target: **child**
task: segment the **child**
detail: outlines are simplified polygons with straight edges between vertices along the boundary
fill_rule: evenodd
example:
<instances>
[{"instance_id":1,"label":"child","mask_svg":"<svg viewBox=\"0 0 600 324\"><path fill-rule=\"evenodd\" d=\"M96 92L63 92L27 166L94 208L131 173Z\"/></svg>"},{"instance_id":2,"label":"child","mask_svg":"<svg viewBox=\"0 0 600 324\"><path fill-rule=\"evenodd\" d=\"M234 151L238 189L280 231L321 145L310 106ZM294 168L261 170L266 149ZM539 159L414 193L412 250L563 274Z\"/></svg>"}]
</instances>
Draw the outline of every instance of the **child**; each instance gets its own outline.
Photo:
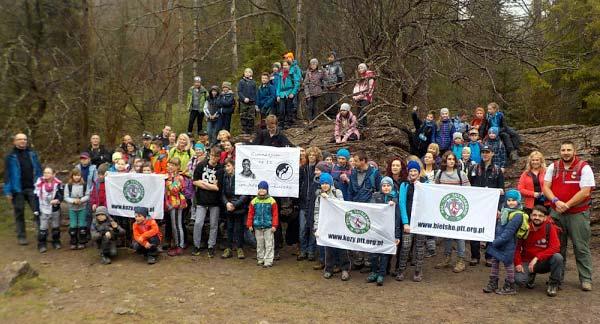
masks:
<instances>
[{"instance_id":1,"label":"child","mask_svg":"<svg viewBox=\"0 0 600 324\"><path fill-rule=\"evenodd\" d=\"M220 91L219 86L213 85L210 90L208 99L205 104L204 109L204 113L206 117L207 121L207 129L208 137L210 145L213 145L216 141L216 135L219 130L220 122L220 112L219 101Z\"/></svg>"},{"instance_id":2,"label":"child","mask_svg":"<svg viewBox=\"0 0 600 324\"><path fill-rule=\"evenodd\" d=\"M461 157L462 155L462 150L465 145L464 146L464 141L462 133L456 131L453 135L453 144L451 148L452 151L456 157Z\"/></svg>"},{"instance_id":3,"label":"child","mask_svg":"<svg viewBox=\"0 0 600 324\"><path fill-rule=\"evenodd\" d=\"M245 68L243 78L239 82L237 86L239 103L240 122L242 129L242 133L249 134L253 133L254 127L255 106L256 100L256 82L252 79L253 75L253 71L249 68Z\"/></svg>"},{"instance_id":4,"label":"child","mask_svg":"<svg viewBox=\"0 0 600 324\"><path fill-rule=\"evenodd\" d=\"M221 195L222 204L225 206L225 216L227 220L227 246L221 257L226 258L232 257L232 250L235 244L238 259L245 259L243 248L244 236L244 219L247 214L249 197L244 195L235 195L235 163L233 159L229 158L224 161L225 172L223 177Z\"/></svg>"},{"instance_id":5,"label":"child","mask_svg":"<svg viewBox=\"0 0 600 324\"><path fill-rule=\"evenodd\" d=\"M432 143L428 146L427 151L427 152L432 154L434 162L436 167L439 168L441 161L440 147L439 146L437 143Z\"/></svg>"},{"instance_id":6,"label":"child","mask_svg":"<svg viewBox=\"0 0 600 324\"><path fill-rule=\"evenodd\" d=\"M86 221L87 207L87 203L89 199L89 194L87 191L87 186L83 180L79 169L73 169L70 174L68 183L64 188L64 200L68 203L69 213L69 233L71 237L70 244L70 250L80 249L84 249L87 242L87 226Z\"/></svg>"},{"instance_id":7,"label":"child","mask_svg":"<svg viewBox=\"0 0 600 324\"><path fill-rule=\"evenodd\" d=\"M474 114L473 118L471 122L471 130L474 130L473 129L478 131L479 138L482 139L487 135L488 129L488 125L487 120L485 117L485 110L481 107L477 107L474 112Z\"/></svg>"},{"instance_id":8,"label":"child","mask_svg":"<svg viewBox=\"0 0 600 324\"><path fill-rule=\"evenodd\" d=\"M259 110L260 110L261 128L264 123L263 120L270 114L275 113L273 111L276 95L276 89L274 85L270 82L269 78L269 74L265 72L261 76L261 84L258 89L256 102Z\"/></svg>"},{"instance_id":9,"label":"child","mask_svg":"<svg viewBox=\"0 0 600 324\"><path fill-rule=\"evenodd\" d=\"M110 172L117 172L116 165L118 161L122 159L122 153L115 150L111 157L112 164L110 166L108 170ZM119 147L118 150L120 150L122 151Z\"/></svg>"},{"instance_id":10,"label":"child","mask_svg":"<svg viewBox=\"0 0 600 324\"><path fill-rule=\"evenodd\" d=\"M196 155L192 157L188 163L188 164L187 168L188 170L187 174L192 175L193 175L196 168L198 164L206 158L205 146L204 145L200 143L196 143L194 146L194 150L196 154Z\"/></svg>"},{"instance_id":11,"label":"child","mask_svg":"<svg viewBox=\"0 0 600 324\"><path fill-rule=\"evenodd\" d=\"M506 151L504 146L502 142L498 137L499 129L496 127L489 127L488 138L483 144L491 147L494 154L492 159L492 163L498 167L504 172L504 170L506 163Z\"/></svg>"},{"instance_id":12,"label":"child","mask_svg":"<svg viewBox=\"0 0 600 324\"><path fill-rule=\"evenodd\" d=\"M397 193L393 190L394 186L394 180L391 178L386 176L380 181L381 191L374 193L371 199L371 203L386 203L394 207L395 213L395 231L396 245L400 244L400 239L402 235L400 216L398 205L398 198ZM387 254L377 253L370 253L371 272L366 281L370 283L376 282L377 286L382 286L383 284L389 257L391 257ZM417 165L419 164L414 161L410 161ZM408 248L410 251L410 243ZM399 272L400 275L403 272Z\"/></svg>"},{"instance_id":13,"label":"child","mask_svg":"<svg viewBox=\"0 0 600 324\"><path fill-rule=\"evenodd\" d=\"M152 167L154 173L159 174L166 174L166 167L168 159L168 152L166 148L162 146L162 141L159 137L155 137L154 144L154 153L151 159Z\"/></svg>"},{"instance_id":14,"label":"child","mask_svg":"<svg viewBox=\"0 0 600 324\"><path fill-rule=\"evenodd\" d=\"M144 163L144 160L140 157L134 157L130 173L142 173L142 167Z\"/></svg>"},{"instance_id":15,"label":"child","mask_svg":"<svg viewBox=\"0 0 600 324\"><path fill-rule=\"evenodd\" d=\"M185 196L183 195L184 183L183 176L179 174L180 162L179 158L174 157L169 160L167 167L167 178L165 182L165 209L169 212L171 223L172 234L175 242L175 247L168 251L168 256L178 256L182 254L185 247L185 240L183 218L183 211L187 206L187 202Z\"/></svg>"},{"instance_id":16,"label":"child","mask_svg":"<svg viewBox=\"0 0 600 324\"><path fill-rule=\"evenodd\" d=\"M254 231L257 243L257 265L265 268L272 267L274 255L274 234L279 224L279 216L277 203L274 198L269 196L268 192L269 186L266 181L261 181L258 185L258 190L257 195L250 203L246 225L250 231Z\"/></svg>"},{"instance_id":17,"label":"child","mask_svg":"<svg viewBox=\"0 0 600 324\"><path fill-rule=\"evenodd\" d=\"M310 122L315 118L317 114L318 104L318 100L323 92L323 87L324 71L319 68L319 62L317 58L312 58L309 63L309 67L305 74L303 85L306 103L307 103L307 117Z\"/></svg>"},{"instance_id":18,"label":"child","mask_svg":"<svg viewBox=\"0 0 600 324\"><path fill-rule=\"evenodd\" d=\"M336 156L337 163L333 167L331 173L334 179L334 183L335 187L341 190L344 196L344 200L347 200L348 194L349 181L352 170L349 161L351 155L349 150L345 148L342 148L337 151Z\"/></svg>"},{"instance_id":19,"label":"child","mask_svg":"<svg viewBox=\"0 0 600 324\"><path fill-rule=\"evenodd\" d=\"M134 207L135 221L132 227L133 235L133 247L136 252L140 254L143 254L146 259L148 264L154 264L157 262L158 248L161 244L162 236L156 221L149 216L148 208L144 207Z\"/></svg>"},{"instance_id":20,"label":"child","mask_svg":"<svg viewBox=\"0 0 600 324\"><path fill-rule=\"evenodd\" d=\"M505 206L500 213L500 217L497 221L494 240L487 249L487 253L492 257L491 261L492 265L489 282L483 290L486 293L496 292L501 295L509 295L516 294L515 279L515 268L513 260L516 247L516 237L517 231L521 226L524 215L521 204L521 195L519 191L515 189L511 189L505 192L506 201ZM505 265L506 276L504 287L499 289L498 285L499 275L499 265L501 261Z\"/></svg>"},{"instance_id":21,"label":"child","mask_svg":"<svg viewBox=\"0 0 600 324\"><path fill-rule=\"evenodd\" d=\"M231 82L224 81L222 84L222 91L220 95L218 100L219 108L219 113L220 117L219 120L218 130L230 130L232 113L234 113L235 99L232 91L231 90Z\"/></svg>"},{"instance_id":22,"label":"child","mask_svg":"<svg viewBox=\"0 0 600 324\"><path fill-rule=\"evenodd\" d=\"M518 148L520 140L519 135L511 128L507 125L505 120L504 115L499 109L499 105L495 102L491 102L487 107L488 112L486 117L489 127L498 127L498 135L503 143L506 149L507 155L514 161L518 160Z\"/></svg>"},{"instance_id":23,"label":"child","mask_svg":"<svg viewBox=\"0 0 600 324\"><path fill-rule=\"evenodd\" d=\"M118 237L124 235L125 231L108 215L107 208L103 206L99 206L94 213L95 217L92 223L91 228L91 235L92 241L95 241L100 252L101 259L101 263L106 265L111 263L111 258L117 257L117 246L116 241Z\"/></svg>"},{"instance_id":24,"label":"child","mask_svg":"<svg viewBox=\"0 0 600 324\"><path fill-rule=\"evenodd\" d=\"M38 242L38 249L40 253L44 253L48 250L46 246L48 233L51 225L52 237L52 244L55 249L61 249L60 236L60 203L63 198L63 193L62 182L55 177L54 169L46 167L43 172L43 176L36 181L34 193L38 199L39 205L39 219Z\"/></svg>"},{"instance_id":25,"label":"child","mask_svg":"<svg viewBox=\"0 0 600 324\"><path fill-rule=\"evenodd\" d=\"M127 173L128 171L128 166L126 160L122 158L120 158L116 160L115 167L115 171L119 173Z\"/></svg>"},{"instance_id":26,"label":"child","mask_svg":"<svg viewBox=\"0 0 600 324\"><path fill-rule=\"evenodd\" d=\"M98 167L98 176L96 181L94 182L90 191L90 198L91 210L94 211L101 206L107 207L106 198L105 179L108 168L108 165L105 163Z\"/></svg>"},{"instance_id":27,"label":"child","mask_svg":"<svg viewBox=\"0 0 600 324\"><path fill-rule=\"evenodd\" d=\"M435 111L430 111L428 112L424 121L421 121L418 117L417 113L418 107L415 106L412 111L411 115L415 129L414 143L415 147L415 153L419 156L424 156L427 151L428 146L436 140L437 134L437 126L435 122Z\"/></svg>"},{"instance_id":28,"label":"child","mask_svg":"<svg viewBox=\"0 0 600 324\"><path fill-rule=\"evenodd\" d=\"M338 263L342 271L341 280L346 281L350 279L350 275L349 273L351 265L350 255L348 250L330 247L324 247L324 260L325 258L323 278L328 279L333 277L334 266ZM320 215L320 203L321 199L344 200L342 192L340 190L333 187L333 178L329 173L323 172L319 175L320 188L315 199L314 216L314 225L315 236L317 236L318 226L320 218L330 216L328 215Z\"/></svg>"},{"instance_id":29,"label":"child","mask_svg":"<svg viewBox=\"0 0 600 324\"><path fill-rule=\"evenodd\" d=\"M271 85L275 88L275 91L278 87L281 80L281 63L279 62L274 62L272 65L272 72L269 77L269 81Z\"/></svg>"},{"instance_id":30,"label":"child","mask_svg":"<svg viewBox=\"0 0 600 324\"><path fill-rule=\"evenodd\" d=\"M201 131L198 135L198 139L196 143L204 145L204 147L206 147L210 145L208 133L203 131Z\"/></svg>"},{"instance_id":31,"label":"child","mask_svg":"<svg viewBox=\"0 0 600 324\"><path fill-rule=\"evenodd\" d=\"M146 161L144 161L142 165L142 172L140 173L147 174L153 174L153 170L152 165L150 162Z\"/></svg>"},{"instance_id":32,"label":"child","mask_svg":"<svg viewBox=\"0 0 600 324\"><path fill-rule=\"evenodd\" d=\"M451 148L452 141L455 130L454 125L450 119L450 114L448 108L442 108L440 111L440 118L436 142L439 146L440 152L443 153Z\"/></svg>"},{"instance_id":33,"label":"child","mask_svg":"<svg viewBox=\"0 0 600 324\"><path fill-rule=\"evenodd\" d=\"M452 119L452 123L454 124L455 132L458 132L462 134L466 134L469 129L470 126L468 121L467 120L467 115L466 111L463 110L459 112L460 113L453 118Z\"/></svg>"},{"instance_id":34,"label":"child","mask_svg":"<svg viewBox=\"0 0 600 324\"><path fill-rule=\"evenodd\" d=\"M340 110L336 117L335 122L334 135L334 139L336 143L345 143L348 141L355 141L360 139L360 133L358 127L357 119L350 110L351 106L347 103L343 103L340 108Z\"/></svg>"},{"instance_id":35,"label":"child","mask_svg":"<svg viewBox=\"0 0 600 324\"><path fill-rule=\"evenodd\" d=\"M469 131L469 141L467 145L470 149L471 153L471 160L477 164L481 162L481 152L482 144L480 140L479 139L479 131L476 129L472 129L470 130Z\"/></svg>"}]
</instances>

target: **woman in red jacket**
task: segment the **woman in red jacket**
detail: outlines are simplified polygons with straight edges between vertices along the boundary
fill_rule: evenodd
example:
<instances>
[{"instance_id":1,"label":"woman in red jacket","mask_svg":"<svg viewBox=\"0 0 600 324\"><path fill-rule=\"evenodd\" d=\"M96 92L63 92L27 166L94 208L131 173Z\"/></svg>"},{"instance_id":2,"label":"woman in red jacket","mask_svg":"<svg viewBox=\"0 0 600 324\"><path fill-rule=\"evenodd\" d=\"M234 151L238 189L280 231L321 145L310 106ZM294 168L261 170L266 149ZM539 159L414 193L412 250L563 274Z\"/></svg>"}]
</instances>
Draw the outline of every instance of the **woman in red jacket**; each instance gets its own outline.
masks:
<instances>
[{"instance_id":1,"label":"woman in red jacket","mask_svg":"<svg viewBox=\"0 0 600 324\"><path fill-rule=\"evenodd\" d=\"M545 159L542 153L538 151L532 151L528 157L527 163L524 171L521 175L518 184L518 189L524 198L524 209L526 213L530 215L534 205L548 205L546 200L542 192L543 181L546 169Z\"/></svg>"}]
</instances>

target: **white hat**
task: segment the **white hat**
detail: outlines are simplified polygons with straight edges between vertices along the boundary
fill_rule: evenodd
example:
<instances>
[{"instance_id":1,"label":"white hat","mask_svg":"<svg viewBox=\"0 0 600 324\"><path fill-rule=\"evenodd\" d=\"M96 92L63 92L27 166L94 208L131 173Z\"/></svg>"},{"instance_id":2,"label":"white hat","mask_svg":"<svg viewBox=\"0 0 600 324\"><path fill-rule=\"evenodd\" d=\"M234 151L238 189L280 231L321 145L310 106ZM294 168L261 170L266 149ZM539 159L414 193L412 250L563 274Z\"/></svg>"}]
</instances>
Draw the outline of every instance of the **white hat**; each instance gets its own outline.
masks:
<instances>
[{"instance_id":1,"label":"white hat","mask_svg":"<svg viewBox=\"0 0 600 324\"><path fill-rule=\"evenodd\" d=\"M194 82L201 82L202 80L200 76L195 76L194 78Z\"/></svg>"},{"instance_id":2,"label":"white hat","mask_svg":"<svg viewBox=\"0 0 600 324\"><path fill-rule=\"evenodd\" d=\"M314 58L312 58L309 63L312 64L318 65L319 63L318 59Z\"/></svg>"},{"instance_id":3,"label":"white hat","mask_svg":"<svg viewBox=\"0 0 600 324\"><path fill-rule=\"evenodd\" d=\"M343 103L340 108L340 111L350 111L351 106L347 103Z\"/></svg>"}]
</instances>

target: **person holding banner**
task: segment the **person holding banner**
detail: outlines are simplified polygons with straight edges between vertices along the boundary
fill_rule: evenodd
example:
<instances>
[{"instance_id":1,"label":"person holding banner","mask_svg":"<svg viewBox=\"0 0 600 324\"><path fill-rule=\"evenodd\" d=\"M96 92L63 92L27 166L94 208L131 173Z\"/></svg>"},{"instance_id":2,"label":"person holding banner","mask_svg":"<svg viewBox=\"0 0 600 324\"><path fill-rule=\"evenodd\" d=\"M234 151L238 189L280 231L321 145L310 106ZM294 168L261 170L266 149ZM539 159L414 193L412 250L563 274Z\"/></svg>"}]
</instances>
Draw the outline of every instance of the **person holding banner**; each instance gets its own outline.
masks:
<instances>
[{"instance_id":1,"label":"person holding banner","mask_svg":"<svg viewBox=\"0 0 600 324\"><path fill-rule=\"evenodd\" d=\"M436 174L434 178L436 184L454 185L463 186L471 186L467 176L464 172L457 169L457 157L450 151L446 151L443 155L441 160L440 169ZM464 257L465 259L465 240L459 239L450 239L446 238L444 244L444 260L435 266L436 269L447 268L451 267L452 242L456 242L457 246L457 252L458 258L453 268L453 272L458 273L463 272L465 269Z\"/></svg>"}]
</instances>

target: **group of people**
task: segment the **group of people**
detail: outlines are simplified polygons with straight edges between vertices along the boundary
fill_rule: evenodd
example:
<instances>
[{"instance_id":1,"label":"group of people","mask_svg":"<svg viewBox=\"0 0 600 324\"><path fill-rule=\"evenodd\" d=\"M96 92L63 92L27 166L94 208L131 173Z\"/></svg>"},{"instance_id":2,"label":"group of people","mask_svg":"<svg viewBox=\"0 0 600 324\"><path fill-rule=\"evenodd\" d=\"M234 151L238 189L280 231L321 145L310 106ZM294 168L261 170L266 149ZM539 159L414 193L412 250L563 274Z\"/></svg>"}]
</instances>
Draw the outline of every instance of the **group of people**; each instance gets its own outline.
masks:
<instances>
[{"instance_id":1,"label":"group of people","mask_svg":"<svg viewBox=\"0 0 600 324\"><path fill-rule=\"evenodd\" d=\"M357 70L358 78L353 88L352 99L358 111L358 117L353 114L349 103L341 103L342 99L341 87L344 81L344 71L333 50L327 56L327 63L321 66L317 58L311 59L307 70L302 72L292 52L284 54L282 61L273 63L271 71L261 73L259 82L254 80L254 71L247 67L237 85L237 97L233 94L231 82L224 81L219 89L215 84L207 91L202 84L202 79L198 76L194 77L194 84L188 89L186 105L189 113L187 133L190 137L196 123L198 134L202 132L204 119L207 123L206 132L209 138L209 143L216 144L216 134L221 130L230 131L232 116L237 105L240 118L241 132L245 134L253 134L257 128L265 128L264 119L271 114L276 115L283 130L297 123L298 98L302 93L306 104L306 117L310 122L317 118L320 110L331 119L335 119L335 133L332 141L339 143L360 139L360 132L367 124L367 107L372 101L375 88L375 73L369 70L364 62L359 64ZM259 119L258 124L255 119L258 113Z\"/></svg>"},{"instance_id":2,"label":"group of people","mask_svg":"<svg viewBox=\"0 0 600 324\"><path fill-rule=\"evenodd\" d=\"M268 183L260 180L255 196L237 195L235 191L235 145L294 146L282 132L275 114L264 116L265 128L258 130L252 142L236 143L225 128L216 133L214 143L210 133L202 132L194 139L184 133L176 135L168 125L156 136L144 132L139 149L128 134L114 151L104 148L98 135L91 136L89 148L80 154L80 162L71 171L65 184L60 181L51 167L42 168L37 155L28 145L26 134L14 135L14 148L6 158L4 193L13 202L18 243L26 246L24 211L25 201L31 206L35 216L39 252L46 253L49 239L54 249L61 249L60 212L61 202L66 202L69 218L70 249L84 249L90 240L98 247L102 264L109 264L117 254L119 245L132 248L144 255L149 264L157 262L157 255L164 250L171 257L182 255L189 246L192 255L199 255L206 246L209 258L215 257L221 222L226 224L226 239L222 258L245 258L244 245L256 245L257 264L268 269L279 259L284 242L297 246L297 261L315 261L314 270L323 270L323 277L328 279L341 272L341 280L350 280L351 269L369 273L367 281L382 285L388 273L400 282L406 279L409 267L414 266L412 281L422 282L424 260L437 254L436 244L443 240L444 256L435 269L451 268L454 273L464 272L467 264L477 267L483 253L486 265L491 267L490 280L483 290L500 294L515 294L517 284L533 288L536 273L551 273L546 292L554 297L564 279L567 239L573 242L580 283L584 292L592 289L592 260L589 246L590 234L590 192L595 186L593 173L589 165L577 157L575 145L568 141L561 143L559 160L548 165L540 151L531 152L517 189L504 190L504 165L505 148L500 139L517 143L504 121L495 103L489 103L487 118L479 107L471 124L463 116L455 126L447 108L441 109L439 125L434 122L434 115L431 111L424 121L419 120L416 109L412 112L416 128L413 154L407 158L389 157L382 174L378 165L363 151L351 152L343 147L333 154L313 146L301 149L300 162L299 199L270 197ZM457 239L440 239L412 233L410 225L415 182L496 188L502 192L498 213L495 240L489 243L470 241L470 259L465 259L466 241ZM333 216L319 213L320 199L334 199L365 203L379 203L396 206L395 235L398 248L395 256L363 252L316 245L316 235L320 219ZM105 181L113 173L128 172L162 174L165 180L165 220L155 220L147 208L135 207L135 219L108 214ZM500 262L507 270L503 287L498 284ZM244 161L244 176L252 176L249 161ZM191 94L191 105L200 105L200 101ZM204 234L205 220L208 224L208 241ZM282 213L284 205L290 207L287 216ZM452 251L456 249L457 259L452 263ZM194 223L190 234L185 223ZM282 223L287 223L284 235Z\"/></svg>"}]
</instances>

